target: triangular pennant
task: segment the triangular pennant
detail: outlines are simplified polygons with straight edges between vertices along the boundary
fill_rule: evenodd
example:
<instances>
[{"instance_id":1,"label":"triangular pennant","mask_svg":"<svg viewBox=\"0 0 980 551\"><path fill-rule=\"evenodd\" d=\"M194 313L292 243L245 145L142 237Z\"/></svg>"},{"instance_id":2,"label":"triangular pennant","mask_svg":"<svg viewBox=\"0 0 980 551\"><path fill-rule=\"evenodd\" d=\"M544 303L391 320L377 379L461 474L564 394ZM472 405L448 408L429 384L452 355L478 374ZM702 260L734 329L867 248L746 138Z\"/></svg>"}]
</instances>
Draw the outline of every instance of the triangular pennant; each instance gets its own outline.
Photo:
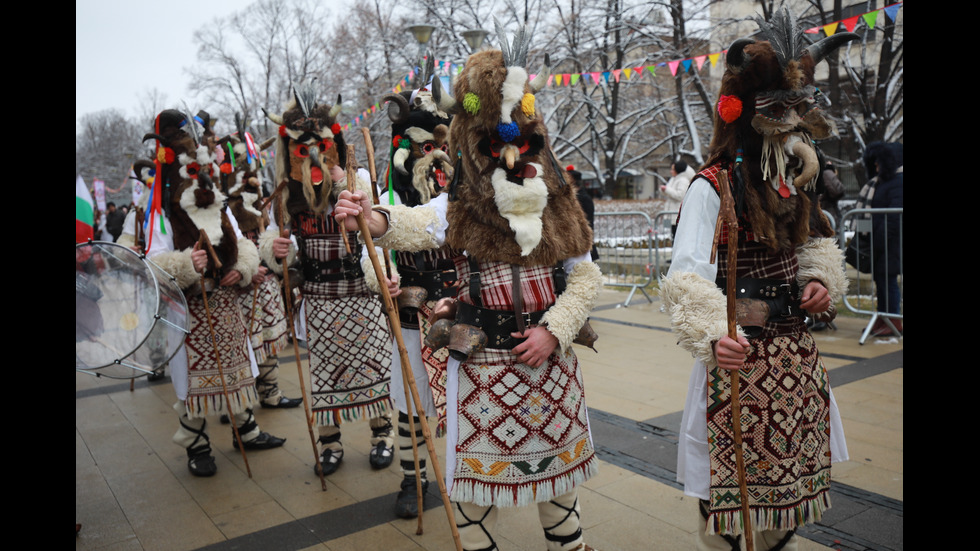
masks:
<instances>
[{"instance_id":1,"label":"triangular pennant","mask_svg":"<svg viewBox=\"0 0 980 551\"><path fill-rule=\"evenodd\" d=\"M415 70L414 68L409 72L408 77L409 79L413 78L415 74Z\"/></svg>"},{"instance_id":2,"label":"triangular pennant","mask_svg":"<svg viewBox=\"0 0 980 551\"><path fill-rule=\"evenodd\" d=\"M710 63L712 67L716 67L719 57L720 57L720 53L712 53L714 54L709 54L708 57Z\"/></svg>"},{"instance_id":3,"label":"triangular pennant","mask_svg":"<svg viewBox=\"0 0 980 551\"><path fill-rule=\"evenodd\" d=\"M570 74L563 74L562 77L564 86L568 86L570 82L570 78L571 78Z\"/></svg>"},{"instance_id":4,"label":"triangular pennant","mask_svg":"<svg viewBox=\"0 0 980 551\"><path fill-rule=\"evenodd\" d=\"M692 65L692 61L691 59L687 59L682 61L682 64L685 72L690 72L690 69Z\"/></svg>"},{"instance_id":5,"label":"triangular pennant","mask_svg":"<svg viewBox=\"0 0 980 551\"><path fill-rule=\"evenodd\" d=\"M702 55L700 56L696 56L694 59L696 63L698 71L699 70L700 71L707 57L706 55Z\"/></svg>"},{"instance_id":6,"label":"triangular pennant","mask_svg":"<svg viewBox=\"0 0 980 551\"><path fill-rule=\"evenodd\" d=\"M859 16L854 16L843 20L842 22L845 28L849 32L853 32L858 20Z\"/></svg>"},{"instance_id":7,"label":"triangular pennant","mask_svg":"<svg viewBox=\"0 0 980 551\"><path fill-rule=\"evenodd\" d=\"M667 63L672 75L672 76L676 76L677 69L680 62L679 60L675 60Z\"/></svg>"},{"instance_id":8,"label":"triangular pennant","mask_svg":"<svg viewBox=\"0 0 980 551\"><path fill-rule=\"evenodd\" d=\"M596 72L595 72L590 73L590 74L595 84L599 84L600 82L600 73Z\"/></svg>"},{"instance_id":9,"label":"triangular pennant","mask_svg":"<svg viewBox=\"0 0 980 551\"><path fill-rule=\"evenodd\" d=\"M812 27L802 31L806 34L815 34L819 33L820 29L820 27Z\"/></svg>"},{"instance_id":10,"label":"triangular pennant","mask_svg":"<svg viewBox=\"0 0 980 551\"><path fill-rule=\"evenodd\" d=\"M655 67L654 65L650 65L645 68L652 74L650 75L656 76Z\"/></svg>"},{"instance_id":11,"label":"triangular pennant","mask_svg":"<svg viewBox=\"0 0 980 551\"><path fill-rule=\"evenodd\" d=\"M824 31L826 36L831 36L835 33L839 23L835 22L829 24L822 27Z\"/></svg>"},{"instance_id":12,"label":"triangular pennant","mask_svg":"<svg viewBox=\"0 0 980 551\"><path fill-rule=\"evenodd\" d=\"M613 76L616 82L619 82L620 79L620 75L622 71L621 69L612 70Z\"/></svg>"},{"instance_id":13,"label":"triangular pennant","mask_svg":"<svg viewBox=\"0 0 980 551\"><path fill-rule=\"evenodd\" d=\"M875 11L866 13L862 16L865 22L869 29L874 29L876 22L877 18L881 12L881 10L877 10Z\"/></svg>"},{"instance_id":14,"label":"triangular pennant","mask_svg":"<svg viewBox=\"0 0 980 551\"><path fill-rule=\"evenodd\" d=\"M623 71L627 79L628 80L629 80L633 71L631 68L624 68Z\"/></svg>"},{"instance_id":15,"label":"triangular pennant","mask_svg":"<svg viewBox=\"0 0 980 551\"><path fill-rule=\"evenodd\" d=\"M610 76L610 72L608 71L603 71L602 74L603 79L608 83L609 78Z\"/></svg>"},{"instance_id":16,"label":"triangular pennant","mask_svg":"<svg viewBox=\"0 0 980 551\"><path fill-rule=\"evenodd\" d=\"M897 13L902 4L901 3L897 3L889 6L884 7L883 10L887 16L892 22L896 21Z\"/></svg>"},{"instance_id":17,"label":"triangular pennant","mask_svg":"<svg viewBox=\"0 0 980 551\"><path fill-rule=\"evenodd\" d=\"M561 85L561 81L562 79L561 74L556 74L555 76L554 74L554 79L556 86L560 86Z\"/></svg>"},{"instance_id":18,"label":"triangular pennant","mask_svg":"<svg viewBox=\"0 0 980 551\"><path fill-rule=\"evenodd\" d=\"M571 85L576 85L581 75L580 73L575 73L571 74Z\"/></svg>"}]
</instances>

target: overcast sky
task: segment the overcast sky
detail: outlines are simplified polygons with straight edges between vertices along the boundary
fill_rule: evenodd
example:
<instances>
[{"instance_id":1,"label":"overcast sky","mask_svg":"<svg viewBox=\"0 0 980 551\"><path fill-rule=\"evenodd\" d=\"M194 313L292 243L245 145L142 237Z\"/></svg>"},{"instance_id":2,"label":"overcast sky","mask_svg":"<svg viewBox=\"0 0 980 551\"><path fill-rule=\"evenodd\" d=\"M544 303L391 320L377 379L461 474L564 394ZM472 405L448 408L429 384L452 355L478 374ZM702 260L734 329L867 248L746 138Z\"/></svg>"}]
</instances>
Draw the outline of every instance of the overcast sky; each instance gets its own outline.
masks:
<instances>
[{"instance_id":1,"label":"overcast sky","mask_svg":"<svg viewBox=\"0 0 980 551\"><path fill-rule=\"evenodd\" d=\"M128 117L138 115L139 96L154 88L159 89L171 105L190 97L187 85L188 80L181 67L190 65L196 52L192 39L193 32L217 16L228 14L248 4L240 0L76 0L76 123L83 114L111 108L121 109Z\"/></svg>"}]
</instances>

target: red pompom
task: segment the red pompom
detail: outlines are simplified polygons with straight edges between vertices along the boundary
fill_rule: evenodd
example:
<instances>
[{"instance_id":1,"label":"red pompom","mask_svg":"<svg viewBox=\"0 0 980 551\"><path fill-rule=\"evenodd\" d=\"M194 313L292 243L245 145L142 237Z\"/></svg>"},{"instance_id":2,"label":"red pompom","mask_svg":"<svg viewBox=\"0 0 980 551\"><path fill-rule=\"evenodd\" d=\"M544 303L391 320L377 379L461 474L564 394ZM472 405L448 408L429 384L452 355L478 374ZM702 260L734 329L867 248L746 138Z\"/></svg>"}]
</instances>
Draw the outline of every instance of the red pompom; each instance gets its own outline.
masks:
<instances>
[{"instance_id":1,"label":"red pompom","mask_svg":"<svg viewBox=\"0 0 980 551\"><path fill-rule=\"evenodd\" d=\"M284 125L280 125L278 130L279 136L283 137L287 136L287 133L286 128Z\"/></svg>"},{"instance_id":2,"label":"red pompom","mask_svg":"<svg viewBox=\"0 0 980 551\"><path fill-rule=\"evenodd\" d=\"M335 135L337 135L341 133L341 128L339 124L338 123L334 123L331 128L331 132Z\"/></svg>"},{"instance_id":3,"label":"red pompom","mask_svg":"<svg viewBox=\"0 0 980 551\"><path fill-rule=\"evenodd\" d=\"M233 169L231 164L229 163L222 163L220 166L220 172L223 174L228 174L232 173Z\"/></svg>"},{"instance_id":4,"label":"red pompom","mask_svg":"<svg viewBox=\"0 0 980 551\"><path fill-rule=\"evenodd\" d=\"M397 135L393 137L392 142L392 147L398 149L401 138L401 135Z\"/></svg>"},{"instance_id":5,"label":"red pompom","mask_svg":"<svg viewBox=\"0 0 980 551\"><path fill-rule=\"evenodd\" d=\"M719 98L717 110L720 117L725 123L731 123L738 119L742 112L742 103L739 97L733 95L731 96L723 95Z\"/></svg>"},{"instance_id":6,"label":"red pompom","mask_svg":"<svg viewBox=\"0 0 980 551\"><path fill-rule=\"evenodd\" d=\"M569 164L565 169L565 170L570 172L571 171L575 170L575 169L574 165Z\"/></svg>"}]
</instances>

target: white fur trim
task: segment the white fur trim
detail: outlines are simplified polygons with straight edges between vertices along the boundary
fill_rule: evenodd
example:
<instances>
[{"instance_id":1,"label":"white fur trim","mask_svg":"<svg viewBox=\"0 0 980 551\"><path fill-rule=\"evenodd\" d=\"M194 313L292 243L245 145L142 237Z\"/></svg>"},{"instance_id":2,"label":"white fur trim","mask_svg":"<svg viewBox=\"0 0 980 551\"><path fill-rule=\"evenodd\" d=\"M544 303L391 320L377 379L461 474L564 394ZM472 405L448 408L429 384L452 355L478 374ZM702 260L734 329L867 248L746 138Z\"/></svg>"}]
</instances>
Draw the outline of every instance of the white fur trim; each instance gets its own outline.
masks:
<instances>
[{"instance_id":1,"label":"white fur trim","mask_svg":"<svg viewBox=\"0 0 980 551\"><path fill-rule=\"evenodd\" d=\"M522 185L516 184L507 180L505 171L497 167L491 177L494 190L494 199L499 212L508 222L515 235L515 239L520 247L522 256L527 256L540 242L542 234L542 214L548 199L548 191L546 185L541 177L525 178ZM542 173L541 165L534 163L528 163L536 169L538 174Z\"/></svg>"},{"instance_id":2,"label":"white fur trim","mask_svg":"<svg viewBox=\"0 0 980 551\"><path fill-rule=\"evenodd\" d=\"M567 280L566 289L542 317L541 322L558 340L561 351L566 352L585 323L593 308L603 285L602 276L598 265L592 262L581 262L574 267Z\"/></svg>"},{"instance_id":3,"label":"white fur trim","mask_svg":"<svg viewBox=\"0 0 980 551\"><path fill-rule=\"evenodd\" d=\"M191 185L185 189L181 196L180 205L197 228L205 231L213 246L219 245L223 236L221 228L221 213L224 208L225 196L215 187L211 187L214 194L214 202L203 208L196 207L194 191L200 188L199 183L195 180Z\"/></svg>"},{"instance_id":4,"label":"white fur trim","mask_svg":"<svg viewBox=\"0 0 980 551\"><path fill-rule=\"evenodd\" d=\"M230 269L240 271L242 278L238 285L243 288L250 286L252 282L252 278L257 274L259 265L259 258L258 251L254 243L250 239L244 238L240 238L237 243L238 247L238 257L236 262Z\"/></svg>"},{"instance_id":5,"label":"white fur trim","mask_svg":"<svg viewBox=\"0 0 980 551\"><path fill-rule=\"evenodd\" d=\"M362 256L361 261L361 267L364 274L364 280L370 292L381 295L381 290L375 269L369 255L365 252ZM398 276L398 272L395 264L391 263L392 276ZM384 260L379 254L379 260L384 266Z\"/></svg>"},{"instance_id":6,"label":"white fur trim","mask_svg":"<svg viewBox=\"0 0 980 551\"><path fill-rule=\"evenodd\" d=\"M844 268L844 262L843 253L839 247L836 240L832 238L812 238L800 246L796 250L799 263L799 270L797 274L797 281L801 288L813 280L818 280L827 288L832 304L838 302L847 291L849 283Z\"/></svg>"},{"instance_id":7,"label":"white fur trim","mask_svg":"<svg viewBox=\"0 0 980 551\"><path fill-rule=\"evenodd\" d=\"M248 212L258 217L262 217L262 213L252 205L257 201L259 197L257 193L249 192L242 192L241 196L243 200L243 208Z\"/></svg>"},{"instance_id":8,"label":"white fur trim","mask_svg":"<svg viewBox=\"0 0 980 551\"><path fill-rule=\"evenodd\" d=\"M436 226L441 222L435 209L426 206L413 208L401 205L391 205L389 206L375 206L374 210L381 212L388 217L388 231L382 236L374 240L375 245L392 250L413 252L437 248L441 245L427 229Z\"/></svg>"},{"instance_id":9,"label":"white fur trim","mask_svg":"<svg viewBox=\"0 0 980 551\"><path fill-rule=\"evenodd\" d=\"M132 234L122 233L117 240L116 244L129 248L135 246L135 235Z\"/></svg>"},{"instance_id":10,"label":"white fur trim","mask_svg":"<svg viewBox=\"0 0 980 551\"><path fill-rule=\"evenodd\" d=\"M178 286L182 289L188 289L195 285L200 283L200 274L194 270L193 263L191 259L191 248L183 251L172 251L159 254L153 257L152 260L165 271L176 279Z\"/></svg>"},{"instance_id":11,"label":"white fur trim","mask_svg":"<svg viewBox=\"0 0 980 551\"><path fill-rule=\"evenodd\" d=\"M414 142L434 141L435 139L433 133L418 127L410 127L404 133Z\"/></svg>"},{"instance_id":12,"label":"white fur trim","mask_svg":"<svg viewBox=\"0 0 980 551\"><path fill-rule=\"evenodd\" d=\"M672 328L678 335L678 344L710 368L717 366L712 345L727 334L727 301L721 290L712 282L693 272L683 272L669 275L660 280L660 295L671 317ZM744 337L744 332L738 327L738 334Z\"/></svg>"},{"instance_id":13,"label":"white fur trim","mask_svg":"<svg viewBox=\"0 0 980 551\"><path fill-rule=\"evenodd\" d=\"M507 74L501 90L502 97L501 106L501 123L508 124L512 123L511 114L518 105L524 94L524 85L529 80L525 69L515 66L507 67Z\"/></svg>"},{"instance_id":14,"label":"white fur trim","mask_svg":"<svg viewBox=\"0 0 980 551\"><path fill-rule=\"evenodd\" d=\"M259 256L272 271L278 275L283 275L283 265L290 266L296 262L297 252L295 245L291 244L286 258L281 262L274 257L273 248L274 239L280 236L279 231L274 229L270 229L265 231L259 236L258 251Z\"/></svg>"}]
</instances>

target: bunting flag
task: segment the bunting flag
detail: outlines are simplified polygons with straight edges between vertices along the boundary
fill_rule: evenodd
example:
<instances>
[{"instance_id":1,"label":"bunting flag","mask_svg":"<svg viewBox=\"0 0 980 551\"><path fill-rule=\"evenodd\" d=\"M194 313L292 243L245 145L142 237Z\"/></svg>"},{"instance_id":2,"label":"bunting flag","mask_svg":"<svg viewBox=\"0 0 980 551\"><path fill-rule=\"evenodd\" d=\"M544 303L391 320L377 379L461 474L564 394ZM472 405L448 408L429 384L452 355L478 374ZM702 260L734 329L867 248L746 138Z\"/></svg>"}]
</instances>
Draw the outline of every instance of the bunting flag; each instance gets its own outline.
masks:
<instances>
[{"instance_id":1,"label":"bunting flag","mask_svg":"<svg viewBox=\"0 0 980 551\"><path fill-rule=\"evenodd\" d=\"M874 29L875 25L877 21L878 17L882 12L881 9L876 11L867 13L862 16L866 24L870 29Z\"/></svg>"},{"instance_id":2,"label":"bunting flag","mask_svg":"<svg viewBox=\"0 0 980 551\"><path fill-rule=\"evenodd\" d=\"M80 175L76 177L76 243L83 243L94 238L94 210L92 197Z\"/></svg>"},{"instance_id":3,"label":"bunting flag","mask_svg":"<svg viewBox=\"0 0 980 551\"><path fill-rule=\"evenodd\" d=\"M708 58L710 63L712 67L715 67L720 57L720 53L713 53L708 55Z\"/></svg>"},{"instance_id":4,"label":"bunting flag","mask_svg":"<svg viewBox=\"0 0 980 551\"><path fill-rule=\"evenodd\" d=\"M681 60L675 60L667 62L667 64L670 70L672 76L676 76L676 73Z\"/></svg>"},{"instance_id":5,"label":"bunting flag","mask_svg":"<svg viewBox=\"0 0 980 551\"><path fill-rule=\"evenodd\" d=\"M692 60L691 59L687 59L682 61L682 64L685 72L690 72L690 69L692 64Z\"/></svg>"},{"instance_id":6,"label":"bunting flag","mask_svg":"<svg viewBox=\"0 0 980 551\"><path fill-rule=\"evenodd\" d=\"M843 20L842 22L845 28L849 32L853 32L858 22L859 16L854 16Z\"/></svg>"},{"instance_id":7,"label":"bunting flag","mask_svg":"<svg viewBox=\"0 0 980 551\"><path fill-rule=\"evenodd\" d=\"M701 56L697 56L694 58L697 66L697 69L700 71L707 57L708 56L702 55Z\"/></svg>"},{"instance_id":8,"label":"bunting flag","mask_svg":"<svg viewBox=\"0 0 980 551\"><path fill-rule=\"evenodd\" d=\"M902 6L904 2L898 2L884 7L857 15L838 21L832 22L828 24L807 29L803 32L810 34L816 34L823 30L826 36L832 36L837 30L839 25L843 25L848 32L853 32L857 25L859 19L863 20L869 29L873 29L878 22L879 14L883 12L893 23L896 20L898 11Z\"/></svg>"}]
</instances>

